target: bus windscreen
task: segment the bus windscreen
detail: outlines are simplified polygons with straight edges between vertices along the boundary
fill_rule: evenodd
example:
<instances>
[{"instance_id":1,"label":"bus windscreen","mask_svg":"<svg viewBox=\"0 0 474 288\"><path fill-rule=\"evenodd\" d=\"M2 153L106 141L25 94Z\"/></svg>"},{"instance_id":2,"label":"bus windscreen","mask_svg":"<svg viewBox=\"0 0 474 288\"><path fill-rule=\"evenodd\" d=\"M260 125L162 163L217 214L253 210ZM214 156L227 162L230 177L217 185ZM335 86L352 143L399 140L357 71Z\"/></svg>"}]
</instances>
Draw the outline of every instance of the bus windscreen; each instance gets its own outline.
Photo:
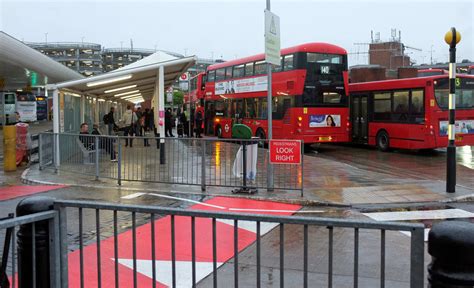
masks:
<instances>
[{"instance_id":1,"label":"bus windscreen","mask_svg":"<svg viewBox=\"0 0 474 288\"><path fill-rule=\"evenodd\" d=\"M468 78L456 78L456 109L470 109L474 108L474 79ZM443 79L439 79L434 82L435 93L435 97L439 107L443 109L448 109L449 103L449 79L445 78Z\"/></svg>"}]
</instances>

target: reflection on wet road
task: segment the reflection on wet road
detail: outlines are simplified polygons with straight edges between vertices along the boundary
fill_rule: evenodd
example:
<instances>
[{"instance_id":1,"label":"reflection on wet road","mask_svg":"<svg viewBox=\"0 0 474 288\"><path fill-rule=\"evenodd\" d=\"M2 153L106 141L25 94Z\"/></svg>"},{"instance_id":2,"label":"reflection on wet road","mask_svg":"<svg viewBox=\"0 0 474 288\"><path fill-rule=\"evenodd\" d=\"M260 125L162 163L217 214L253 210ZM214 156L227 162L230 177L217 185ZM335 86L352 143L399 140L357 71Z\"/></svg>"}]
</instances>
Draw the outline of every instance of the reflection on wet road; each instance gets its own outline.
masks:
<instances>
[{"instance_id":1,"label":"reflection on wet road","mask_svg":"<svg viewBox=\"0 0 474 288\"><path fill-rule=\"evenodd\" d=\"M350 145L321 145L316 155L323 158L341 162L372 172L376 172L383 173L402 178L409 178L423 180L439 180L444 181L446 176L446 149L440 149L430 152L425 152L397 150L387 153L379 151L371 147ZM474 187L474 147L469 146L457 147L457 184L469 187Z\"/></svg>"}]
</instances>

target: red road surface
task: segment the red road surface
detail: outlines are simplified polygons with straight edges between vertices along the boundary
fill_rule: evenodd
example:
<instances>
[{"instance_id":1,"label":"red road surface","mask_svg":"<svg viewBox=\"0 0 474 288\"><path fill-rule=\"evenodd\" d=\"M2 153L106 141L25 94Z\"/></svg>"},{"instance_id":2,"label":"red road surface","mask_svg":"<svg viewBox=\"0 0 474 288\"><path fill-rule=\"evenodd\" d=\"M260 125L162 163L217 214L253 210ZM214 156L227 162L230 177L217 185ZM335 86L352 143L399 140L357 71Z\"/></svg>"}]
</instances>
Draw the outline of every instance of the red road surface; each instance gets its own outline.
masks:
<instances>
[{"instance_id":1,"label":"red road surface","mask_svg":"<svg viewBox=\"0 0 474 288\"><path fill-rule=\"evenodd\" d=\"M62 185L54 185L56 186L48 185L37 185L35 186L16 186L0 187L0 201L8 200L11 199L19 197L31 195L33 194L45 192L62 188L66 187L68 186Z\"/></svg>"},{"instance_id":2,"label":"red road surface","mask_svg":"<svg viewBox=\"0 0 474 288\"><path fill-rule=\"evenodd\" d=\"M216 197L204 203L225 207L224 209L197 204L188 209L239 212L239 209L263 209L258 211L253 210L249 213L261 214L290 215L301 208L302 206L264 201L258 201L246 199ZM177 287L190 287L191 279L191 218L176 216L175 221L176 265ZM167 287L171 285L171 217L167 216L155 221L155 234L156 260L154 264L157 270L157 287ZM212 273L212 219L196 218L196 269L198 281ZM138 287L152 287L151 223L149 223L137 228L137 277ZM120 287L133 287L133 236L132 229L118 235L119 281ZM232 258L234 249L233 230L233 221L222 221L218 220L216 225L217 237L217 261L219 266ZM114 287L115 284L114 237L101 241L101 283L103 287ZM92 244L84 248L84 287L98 287L97 270L97 244ZM240 252L256 240L255 224L243 221L239 226L238 250ZM80 287L79 250L69 253L69 281L70 287ZM276 224L262 223L261 230L262 235L271 230Z\"/></svg>"}]
</instances>

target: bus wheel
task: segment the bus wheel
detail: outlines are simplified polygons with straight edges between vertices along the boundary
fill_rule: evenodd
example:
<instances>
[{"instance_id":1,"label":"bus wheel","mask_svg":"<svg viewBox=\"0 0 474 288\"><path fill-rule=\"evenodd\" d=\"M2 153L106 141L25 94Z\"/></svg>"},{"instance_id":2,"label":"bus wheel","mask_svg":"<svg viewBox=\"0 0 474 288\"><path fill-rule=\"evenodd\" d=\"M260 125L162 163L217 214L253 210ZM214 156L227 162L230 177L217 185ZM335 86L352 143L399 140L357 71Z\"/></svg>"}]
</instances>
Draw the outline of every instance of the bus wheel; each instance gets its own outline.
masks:
<instances>
[{"instance_id":1,"label":"bus wheel","mask_svg":"<svg viewBox=\"0 0 474 288\"><path fill-rule=\"evenodd\" d=\"M378 133L376 139L376 145L379 150L385 152L389 151L390 147L390 143L389 136L386 131L382 131Z\"/></svg>"},{"instance_id":2,"label":"bus wheel","mask_svg":"<svg viewBox=\"0 0 474 288\"><path fill-rule=\"evenodd\" d=\"M218 138L222 138L222 129L220 125L216 127L216 135Z\"/></svg>"},{"instance_id":3,"label":"bus wheel","mask_svg":"<svg viewBox=\"0 0 474 288\"><path fill-rule=\"evenodd\" d=\"M263 140L264 141L258 141L258 146L263 148L263 146L264 148L266 143L265 141L266 137L265 133L262 129L258 129L256 132L255 136Z\"/></svg>"}]
</instances>

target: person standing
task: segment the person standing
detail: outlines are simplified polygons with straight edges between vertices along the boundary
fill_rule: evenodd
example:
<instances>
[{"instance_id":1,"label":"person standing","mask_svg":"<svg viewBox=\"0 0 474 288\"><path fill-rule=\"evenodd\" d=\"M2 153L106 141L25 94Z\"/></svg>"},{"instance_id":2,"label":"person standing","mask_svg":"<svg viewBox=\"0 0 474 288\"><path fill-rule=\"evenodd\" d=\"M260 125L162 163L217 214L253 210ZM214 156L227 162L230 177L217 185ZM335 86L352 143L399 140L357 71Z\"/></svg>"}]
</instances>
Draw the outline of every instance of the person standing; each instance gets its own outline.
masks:
<instances>
[{"instance_id":1,"label":"person standing","mask_svg":"<svg viewBox=\"0 0 474 288\"><path fill-rule=\"evenodd\" d=\"M202 112L198 107L196 110L195 121L196 137L198 138L202 138L201 133L201 128L203 120L203 116Z\"/></svg>"},{"instance_id":2,"label":"person standing","mask_svg":"<svg viewBox=\"0 0 474 288\"><path fill-rule=\"evenodd\" d=\"M108 135L112 135L115 128L117 128L114 117L115 107L111 107L110 110L111 111L107 114L106 115L105 120L107 120L108 121L104 121L108 128Z\"/></svg>"},{"instance_id":3,"label":"person standing","mask_svg":"<svg viewBox=\"0 0 474 288\"><path fill-rule=\"evenodd\" d=\"M113 162L117 162L116 154L115 152L114 145L114 141L112 138L108 137L101 137L100 138L101 134L98 129L98 125L94 123L93 128L93 132L92 130L91 135L96 135L96 137L99 137L99 147L100 149L104 149L110 154L112 163Z\"/></svg>"},{"instance_id":4,"label":"person standing","mask_svg":"<svg viewBox=\"0 0 474 288\"><path fill-rule=\"evenodd\" d=\"M132 110L130 103L128 106L127 104L127 109L124 114L122 120L124 124L124 136L126 136L126 143L125 147L127 147L129 142L128 140L130 140L130 147L133 147L133 138L128 137L128 136L132 136L135 134L136 136L135 128L137 120L137 116L136 115Z\"/></svg>"},{"instance_id":5,"label":"person standing","mask_svg":"<svg viewBox=\"0 0 474 288\"><path fill-rule=\"evenodd\" d=\"M171 108L168 108L165 113L165 136L168 137L174 137L174 135L172 133L172 115Z\"/></svg>"}]
</instances>

